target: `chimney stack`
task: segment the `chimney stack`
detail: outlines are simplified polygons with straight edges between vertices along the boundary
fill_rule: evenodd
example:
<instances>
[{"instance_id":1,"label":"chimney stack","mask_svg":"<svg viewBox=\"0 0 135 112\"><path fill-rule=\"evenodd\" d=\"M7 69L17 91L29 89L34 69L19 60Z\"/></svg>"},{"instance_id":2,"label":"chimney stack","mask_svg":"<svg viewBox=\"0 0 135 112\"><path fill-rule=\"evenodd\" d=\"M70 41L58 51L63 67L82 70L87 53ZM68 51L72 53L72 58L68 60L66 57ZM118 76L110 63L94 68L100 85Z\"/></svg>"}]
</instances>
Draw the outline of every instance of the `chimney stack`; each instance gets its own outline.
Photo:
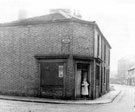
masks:
<instances>
[{"instance_id":1,"label":"chimney stack","mask_svg":"<svg viewBox=\"0 0 135 112\"><path fill-rule=\"evenodd\" d=\"M78 18L82 18L82 17L79 10L73 10L75 11L68 9L51 9L50 11L51 15L53 13L65 12L64 13Z\"/></svg>"},{"instance_id":2,"label":"chimney stack","mask_svg":"<svg viewBox=\"0 0 135 112\"><path fill-rule=\"evenodd\" d=\"M74 16L79 18L83 18L82 17L79 10L74 10L73 15Z\"/></svg>"},{"instance_id":3,"label":"chimney stack","mask_svg":"<svg viewBox=\"0 0 135 112\"><path fill-rule=\"evenodd\" d=\"M26 18L27 14L26 10L22 9L20 11L19 9L18 16L18 20L21 20Z\"/></svg>"}]
</instances>

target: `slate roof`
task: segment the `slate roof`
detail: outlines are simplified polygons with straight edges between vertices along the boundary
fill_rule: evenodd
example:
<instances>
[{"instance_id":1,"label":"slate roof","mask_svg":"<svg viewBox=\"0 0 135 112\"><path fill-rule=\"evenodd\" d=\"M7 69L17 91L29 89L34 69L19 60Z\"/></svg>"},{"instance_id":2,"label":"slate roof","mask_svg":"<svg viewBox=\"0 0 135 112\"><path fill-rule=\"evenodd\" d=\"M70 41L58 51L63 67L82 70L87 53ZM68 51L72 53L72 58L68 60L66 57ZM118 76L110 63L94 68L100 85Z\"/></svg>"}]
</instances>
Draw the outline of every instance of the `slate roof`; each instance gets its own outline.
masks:
<instances>
[{"instance_id":1,"label":"slate roof","mask_svg":"<svg viewBox=\"0 0 135 112\"><path fill-rule=\"evenodd\" d=\"M27 25L40 24L51 21L52 23L52 21L65 20L71 19L74 20L79 20L79 18L74 17L68 14L61 12L57 13L54 13L46 15L33 17L29 18L21 19L23 20L18 20L7 23L0 24L0 27L8 27L12 26Z\"/></svg>"},{"instance_id":2,"label":"slate roof","mask_svg":"<svg viewBox=\"0 0 135 112\"><path fill-rule=\"evenodd\" d=\"M134 70L135 68L135 66L131 67L128 71Z\"/></svg>"}]
</instances>

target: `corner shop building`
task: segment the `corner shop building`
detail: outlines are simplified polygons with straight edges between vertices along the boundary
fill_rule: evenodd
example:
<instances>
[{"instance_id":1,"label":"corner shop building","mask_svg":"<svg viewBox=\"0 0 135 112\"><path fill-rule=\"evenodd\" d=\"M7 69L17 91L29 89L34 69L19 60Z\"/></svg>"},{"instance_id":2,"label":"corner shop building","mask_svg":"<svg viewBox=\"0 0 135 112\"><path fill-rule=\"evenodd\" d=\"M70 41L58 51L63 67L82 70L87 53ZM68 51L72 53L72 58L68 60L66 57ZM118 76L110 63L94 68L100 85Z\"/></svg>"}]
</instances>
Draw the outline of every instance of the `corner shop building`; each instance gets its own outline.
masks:
<instances>
[{"instance_id":1,"label":"corner shop building","mask_svg":"<svg viewBox=\"0 0 135 112\"><path fill-rule=\"evenodd\" d=\"M86 77L89 84L88 91L89 89L89 99L93 99L98 97L104 94L109 91L109 82L110 60L110 46L108 42L103 35L98 26L95 22L84 21L77 18L71 17L66 16L60 13L56 13L48 15L26 19L10 23L1 24L0 27L0 55L0 91L1 94L19 95L28 96L35 96L49 98L72 99L81 99L81 84L84 77Z\"/></svg>"}]
</instances>

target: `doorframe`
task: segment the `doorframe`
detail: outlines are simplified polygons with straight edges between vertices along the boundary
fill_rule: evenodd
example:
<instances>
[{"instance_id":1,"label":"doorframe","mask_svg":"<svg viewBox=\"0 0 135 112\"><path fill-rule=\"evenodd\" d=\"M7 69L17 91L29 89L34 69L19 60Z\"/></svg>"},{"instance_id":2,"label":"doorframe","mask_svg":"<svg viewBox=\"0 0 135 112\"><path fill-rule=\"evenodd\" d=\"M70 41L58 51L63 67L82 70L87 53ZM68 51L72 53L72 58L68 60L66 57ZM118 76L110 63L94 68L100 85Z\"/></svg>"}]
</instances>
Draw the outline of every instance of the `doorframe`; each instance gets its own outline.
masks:
<instances>
[{"instance_id":1,"label":"doorframe","mask_svg":"<svg viewBox=\"0 0 135 112\"><path fill-rule=\"evenodd\" d=\"M100 95L102 93L100 92L101 90L101 64L97 62L96 61L95 70L95 94L97 99ZM97 74L97 65L99 68L99 73ZM98 78L98 82L97 81L96 77L97 77L98 74L99 80ZM98 84L97 86L97 82Z\"/></svg>"},{"instance_id":2,"label":"doorframe","mask_svg":"<svg viewBox=\"0 0 135 112\"><path fill-rule=\"evenodd\" d=\"M77 66L78 63L84 64L88 64L88 77L87 75L89 83L89 88L87 89L91 90L91 74L89 73L91 73L90 69L91 65L90 67L90 61L83 61L75 60L75 79L74 80L75 84L73 85L76 85L76 80ZM78 99L76 96L76 87L73 88L75 88L74 91L75 91L74 94L74 98L77 99ZM91 95L91 94L90 90L89 93L89 99Z\"/></svg>"}]
</instances>

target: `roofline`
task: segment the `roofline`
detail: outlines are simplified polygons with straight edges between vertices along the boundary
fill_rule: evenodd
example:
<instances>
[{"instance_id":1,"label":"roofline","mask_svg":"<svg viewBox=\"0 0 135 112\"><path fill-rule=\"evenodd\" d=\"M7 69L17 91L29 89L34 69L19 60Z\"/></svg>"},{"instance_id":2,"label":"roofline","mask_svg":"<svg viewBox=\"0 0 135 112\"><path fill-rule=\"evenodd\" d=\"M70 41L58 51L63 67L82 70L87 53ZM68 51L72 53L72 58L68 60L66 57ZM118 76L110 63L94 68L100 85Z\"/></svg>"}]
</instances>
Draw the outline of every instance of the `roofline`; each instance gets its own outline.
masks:
<instances>
[{"instance_id":1,"label":"roofline","mask_svg":"<svg viewBox=\"0 0 135 112\"><path fill-rule=\"evenodd\" d=\"M135 68L134 66L132 69L131 67L128 71L134 70Z\"/></svg>"},{"instance_id":2,"label":"roofline","mask_svg":"<svg viewBox=\"0 0 135 112\"><path fill-rule=\"evenodd\" d=\"M64 22L77 22L87 24L93 24L96 22L94 21L87 21L79 19L76 19L73 17L69 18L62 19L50 20L45 20L47 21L38 20L35 22L31 21L27 21L27 19L17 21L13 21L8 23L4 23L0 24L0 27L5 27L20 26L34 25L41 24L47 24L51 23Z\"/></svg>"}]
</instances>

